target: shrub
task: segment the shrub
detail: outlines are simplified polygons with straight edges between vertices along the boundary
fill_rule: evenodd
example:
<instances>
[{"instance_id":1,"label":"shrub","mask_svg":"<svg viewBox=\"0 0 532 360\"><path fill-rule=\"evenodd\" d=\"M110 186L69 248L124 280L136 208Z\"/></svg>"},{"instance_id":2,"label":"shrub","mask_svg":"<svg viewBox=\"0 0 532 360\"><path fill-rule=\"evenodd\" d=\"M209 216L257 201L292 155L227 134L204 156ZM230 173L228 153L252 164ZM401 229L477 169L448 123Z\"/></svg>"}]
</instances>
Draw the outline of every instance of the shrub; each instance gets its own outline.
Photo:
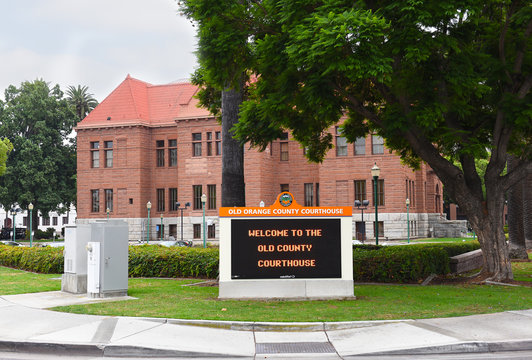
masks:
<instances>
[{"instance_id":1,"label":"shrub","mask_svg":"<svg viewBox=\"0 0 532 360\"><path fill-rule=\"evenodd\" d=\"M63 273L64 260L63 253L63 249L59 248L51 248L47 247L43 248L34 247L30 248L26 247L0 246L0 265L24 270L41 273Z\"/></svg>"},{"instance_id":2,"label":"shrub","mask_svg":"<svg viewBox=\"0 0 532 360\"><path fill-rule=\"evenodd\" d=\"M129 277L191 277L214 278L218 277L219 255L218 248L199 248L177 247L166 248L166 247L150 245L143 245L129 247Z\"/></svg>"},{"instance_id":3,"label":"shrub","mask_svg":"<svg viewBox=\"0 0 532 360\"><path fill-rule=\"evenodd\" d=\"M361 246L354 246L353 253L353 275L355 281L366 282L397 282L401 283L410 282L416 282L424 278L433 273L438 274L446 274L450 272L449 263L449 257L480 248L478 242L462 243L422 244L399 246L381 246L377 247Z\"/></svg>"},{"instance_id":4,"label":"shrub","mask_svg":"<svg viewBox=\"0 0 532 360\"><path fill-rule=\"evenodd\" d=\"M54 228L47 228L46 231L38 230L40 229L35 230L35 234L34 234L36 239L53 239L54 237Z\"/></svg>"}]
</instances>

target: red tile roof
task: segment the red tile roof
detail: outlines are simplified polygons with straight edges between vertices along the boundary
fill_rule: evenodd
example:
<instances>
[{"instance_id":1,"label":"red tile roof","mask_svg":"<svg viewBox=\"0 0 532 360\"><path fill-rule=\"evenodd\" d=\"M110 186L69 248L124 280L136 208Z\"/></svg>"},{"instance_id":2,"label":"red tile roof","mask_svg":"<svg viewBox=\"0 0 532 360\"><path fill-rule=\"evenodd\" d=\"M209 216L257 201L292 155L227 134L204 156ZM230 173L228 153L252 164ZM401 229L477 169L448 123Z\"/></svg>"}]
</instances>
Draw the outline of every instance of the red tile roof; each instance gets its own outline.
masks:
<instances>
[{"instance_id":1,"label":"red tile roof","mask_svg":"<svg viewBox=\"0 0 532 360\"><path fill-rule=\"evenodd\" d=\"M124 81L114 90L86 117L76 126L80 128L107 127L113 126L134 125L156 126L167 125L174 125L176 119L188 119L210 117L210 113L206 109L197 107L199 101L193 97L197 93L198 87L189 83L174 83L163 85L154 85L135 79L128 75Z\"/></svg>"}]
</instances>

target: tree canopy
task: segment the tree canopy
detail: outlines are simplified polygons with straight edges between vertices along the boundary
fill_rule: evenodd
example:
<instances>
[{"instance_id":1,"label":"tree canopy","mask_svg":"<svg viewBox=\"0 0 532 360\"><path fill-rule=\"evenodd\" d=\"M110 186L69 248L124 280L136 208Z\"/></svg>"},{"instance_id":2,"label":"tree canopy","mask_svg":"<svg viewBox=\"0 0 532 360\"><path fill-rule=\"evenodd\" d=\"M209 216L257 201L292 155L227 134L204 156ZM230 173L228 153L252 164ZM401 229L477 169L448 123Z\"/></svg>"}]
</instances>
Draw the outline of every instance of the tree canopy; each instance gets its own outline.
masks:
<instances>
[{"instance_id":1,"label":"tree canopy","mask_svg":"<svg viewBox=\"0 0 532 360\"><path fill-rule=\"evenodd\" d=\"M72 86L68 86L66 93L68 102L75 108L75 111L79 121L83 120L84 117L98 105L98 101L94 98L92 94L88 92L88 87L79 85L76 87Z\"/></svg>"},{"instance_id":2,"label":"tree canopy","mask_svg":"<svg viewBox=\"0 0 532 360\"><path fill-rule=\"evenodd\" d=\"M10 86L5 90L5 102L0 104L0 136L7 138L13 145L13 151L9 154L5 175L0 178L0 201L6 209L16 204L25 209L31 201L37 210L44 214L56 210L61 211L61 206L67 207L76 200L76 151L71 135L73 127L77 120L75 112L63 95L58 85L51 88L43 79L30 82L23 82L20 87Z\"/></svg>"},{"instance_id":3,"label":"tree canopy","mask_svg":"<svg viewBox=\"0 0 532 360\"><path fill-rule=\"evenodd\" d=\"M235 23L241 31L247 31L249 55L244 67L257 78L249 89L249 98L242 105L236 134L242 142L263 148L285 129L291 130L294 137L308 149L307 154L311 160L320 161L333 145L329 127L342 121L344 134L350 141L369 133L376 133L386 138L386 145L414 167L422 160L428 163L443 182L449 194L462 208L479 236L484 255L485 269L494 279L512 278L503 228L503 194L528 172L532 172L532 52L531 48L532 8L529 1L488 0L404 1L289 0L226 1L231 4L212 16ZM478 157L489 160L484 177L485 193L474 162ZM503 174L509 152L523 160L519 166ZM232 34L221 29L218 37ZM212 1L193 0L208 6ZM461 169L452 163L460 161Z\"/></svg>"}]
</instances>

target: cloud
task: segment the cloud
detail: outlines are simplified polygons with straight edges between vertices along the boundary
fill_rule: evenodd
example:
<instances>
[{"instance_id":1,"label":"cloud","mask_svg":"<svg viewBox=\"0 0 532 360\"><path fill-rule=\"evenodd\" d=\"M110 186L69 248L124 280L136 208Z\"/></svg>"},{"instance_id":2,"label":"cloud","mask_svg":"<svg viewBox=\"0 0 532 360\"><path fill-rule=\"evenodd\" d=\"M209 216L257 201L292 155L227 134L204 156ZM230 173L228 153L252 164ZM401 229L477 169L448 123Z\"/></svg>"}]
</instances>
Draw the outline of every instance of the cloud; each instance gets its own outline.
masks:
<instances>
[{"instance_id":1,"label":"cloud","mask_svg":"<svg viewBox=\"0 0 532 360\"><path fill-rule=\"evenodd\" d=\"M19 86L21 82L41 78L53 84L59 83L64 91L68 85L86 85L100 102L123 80L128 73L132 76L154 84L166 83L188 77L196 65L194 53L196 44L195 30L187 20L178 16L176 3L172 0L95 0L91 1L71 0L18 0L0 4L0 12L9 14L6 21L0 24L0 76L0 91L11 85Z\"/></svg>"}]
</instances>

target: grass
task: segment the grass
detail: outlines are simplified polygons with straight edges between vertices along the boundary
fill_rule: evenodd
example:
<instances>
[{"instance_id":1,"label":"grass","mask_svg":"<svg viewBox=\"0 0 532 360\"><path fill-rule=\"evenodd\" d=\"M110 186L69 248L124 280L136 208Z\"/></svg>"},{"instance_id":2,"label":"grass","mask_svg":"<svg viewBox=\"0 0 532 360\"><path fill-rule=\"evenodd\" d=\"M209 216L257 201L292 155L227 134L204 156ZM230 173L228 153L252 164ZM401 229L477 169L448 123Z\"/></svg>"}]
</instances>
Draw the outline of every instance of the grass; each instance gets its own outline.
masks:
<instances>
[{"instance_id":1,"label":"grass","mask_svg":"<svg viewBox=\"0 0 532 360\"><path fill-rule=\"evenodd\" d=\"M49 291L56 291L61 289L61 281L57 279L62 276L59 274L38 274L4 267L0 267L0 295L7 295L36 292Z\"/></svg>"},{"instance_id":2,"label":"grass","mask_svg":"<svg viewBox=\"0 0 532 360\"><path fill-rule=\"evenodd\" d=\"M532 287L513 287L490 285L433 285L429 286L409 285L355 285L356 300L331 301L246 301L218 300L218 287L200 286L182 286L200 281L195 279L162 279L130 278L128 294L138 300L58 307L53 310L74 313L115 316L153 317L245 321L344 321L406 319L461 316L532 308ZM60 290L60 281L52 280L60 275L36 274L0 267L0 295L55 290ZM515 262L513 265L515 280L523 281L532 281L532 262Z\"/></svg>"},{"instance_id":3,"label":"grass","mask_svg":"<svg viewBox=\"0 0 532 360\"><path fill-rule=\"evenodd\" d=\"M476 285L462 286L439 285L435 286L401 285L355 285L356 300L331 301L237 301L217 299L218 289L214 287L181 286L194 281L188 280L141 279L129 279L129 294L139 300L59 307L53 310L75 313L116 316L128 316L247 321L343 321L446 317L524 309L531 308L532 288L523 287L481 286Z\"/></svg>"},{"instance_id":4,"label":"grass","mask_svg":"<svg viewBox=\"0 0 532 360\"><path fill-rule=\"evenodd\" d=\"M512 268L514 276L514 280L519 281L523 281L532 282L532 263L530 262L516 262L512 263ZM532 253L529 253L529 258L532 262Z\"/></svg>"},{"instance_id":5,"label":"grass","mask_svg":"<svg viewBox=\"0 0 532 360\"><path fill-rule=\"evenodd\" d=\"M447 243L460 242L473 240L473 237L460 237L458 238L429 238L411 239L410 242L413 243Z\"/></svg>"}]
</instances>

